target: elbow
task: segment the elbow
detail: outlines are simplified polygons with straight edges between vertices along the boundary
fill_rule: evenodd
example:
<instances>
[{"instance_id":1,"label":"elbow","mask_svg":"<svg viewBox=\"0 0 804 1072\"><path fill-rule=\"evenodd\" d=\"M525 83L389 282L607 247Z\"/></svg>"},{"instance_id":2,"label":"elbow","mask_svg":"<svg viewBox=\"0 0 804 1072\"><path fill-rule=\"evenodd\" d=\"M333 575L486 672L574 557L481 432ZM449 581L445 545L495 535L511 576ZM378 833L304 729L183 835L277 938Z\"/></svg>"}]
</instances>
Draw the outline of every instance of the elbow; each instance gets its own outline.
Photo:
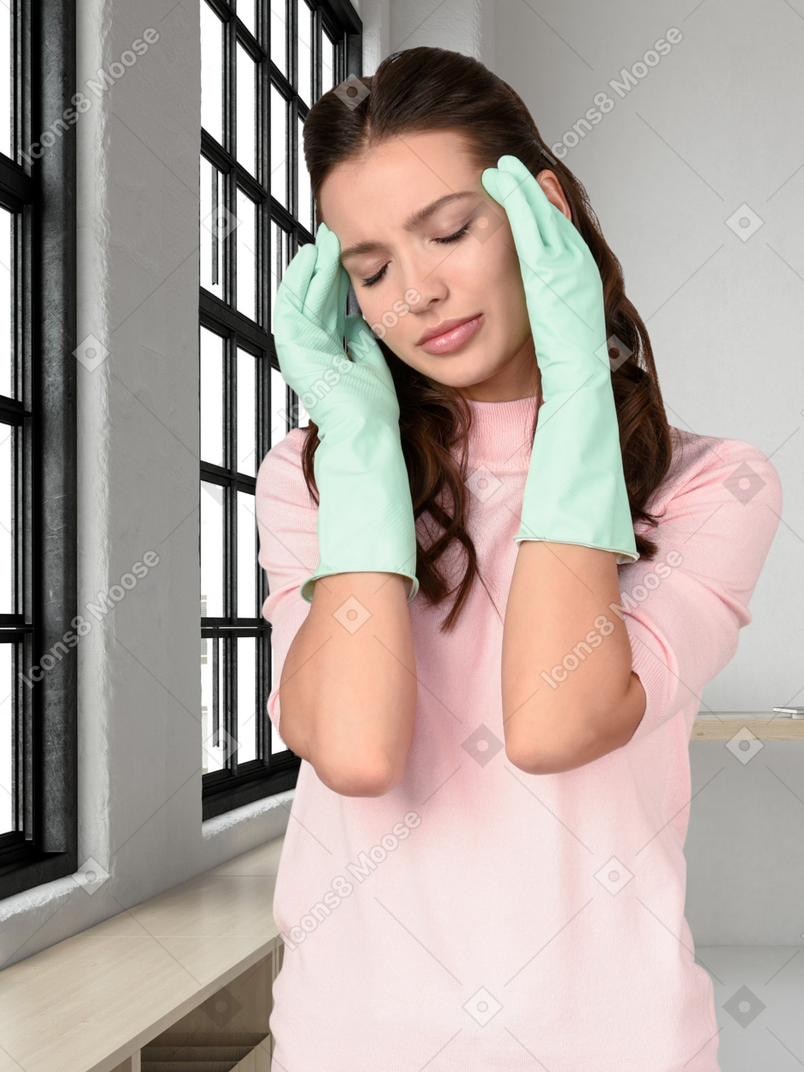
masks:
<instances>
[{"instance_id":1,"label":"elbow","mask_svg":"<svg viewBox=\"0 0 804 1072\"><path fill-rule=\"evenodd\" d=\"M380 797L392 791L402 781L402 774L390 769L386 763L372 763L364 761L359 764L312 764L320 780L329 788L340 795L351 797Z\"/></svg>"},{"instance_id":2,"label":"elbow","mask_svg":"<svg viewBox=\"0 0 804 1072\"><path fill-rule=\"evenodd\" d=\"M572 765L563 765L557 762L556 757L545 754L536 754L536 750L532 748L528 750L519 749L515 750L506 746L506 754L511 764L525 773L532 775L541 775L555 773L570 769Z\"/></svg>"},{"instance_id":3,"label":"elbow","mask_svg":"<svg viewBox=\"0 0 804 1072\"><path fill-rule=\"evenodd\" d=\"M333 791L341 795L353 797L379 797L391 791L402 779L404 772L395 770L386 762L368 757L341 757L335 755L331 744L323 744L308 732L303 734L299 730L300 722L292 717L293 708L286 701L281 724L284 742L293 753L310 764L321 782Z\"/></svg>"},{"instance_id":4,"label":"elbow","mask_svg":"<svg viewBox=\"0 0 804 1072\"><path fill-rule=\"evenodd\" d=\"M523 741L521 737L506 743L506 754L512 764L529 774L554 774L566 772L588 764L626 745L633 735L644 706L644 693L639 686L642 698L638 696L633 704L622 703L592 717L587 713L582 717L570 717L563 711L560 725L546 719L540 733L532 726L529 740Z\"/></svg>"},{"instance_id":5,"label":"elbow","mask_svg":"<svg viewBox=\"0 0 804 1072\"><path fill-rule=\"evenodd\" d=\"M539 728L540 732L533 728L528 740L520 736L506 742L506 755L512 764L527 774L542 775L562 773L584 765L600 755L599 741L584 723L564 716L561 727L556 728L545 720L544 726Z\"/></svg>"},{"instance_id":6,"label":"elbow","mask_svg":"<svg viewBox=\"0 0 804 1072\"><path fill-rule=\"evenodd\" d=\"M551 773L553 764L545 748L539 749L533 740L523 740L521 736L515 739L510 738L506 741L505 750L507 758L511 764L523 772L533 775Z\"/></svg>"},{"instance_id":7,"label":"elbow","mask_svg":"<svg viewBox=\"0 0 804 1072\"><path fill-rule=\"evenodd\" d=\"M313 709L293 706L291 696L283 699L283 740L294 753L310 764L322 784L339 795L351 797L381 797L391 792L403 781L412 730L407 735L407 741L388 740L376 733L369 744L364 725L348 726L348 721L331 708L320 714ZM366 722L372 726L378 720L367 717Z\"/></svg>"}]
</instances>

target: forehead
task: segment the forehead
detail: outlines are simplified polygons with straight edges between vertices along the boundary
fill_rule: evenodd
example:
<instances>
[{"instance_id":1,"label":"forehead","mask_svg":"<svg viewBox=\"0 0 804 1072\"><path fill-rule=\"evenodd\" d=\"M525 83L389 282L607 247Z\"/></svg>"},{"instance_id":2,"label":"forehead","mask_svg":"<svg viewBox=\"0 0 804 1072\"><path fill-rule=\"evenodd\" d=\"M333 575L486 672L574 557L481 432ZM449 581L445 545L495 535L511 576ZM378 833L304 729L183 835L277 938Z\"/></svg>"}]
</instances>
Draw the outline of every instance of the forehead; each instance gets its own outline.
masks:
<instances>
[{"instance_id":1,"label":"forehead","mask_svg":"<svg viewBox=\"0 0 804 1072\"><path fill-rule=\"evenodd\" d=\"M356 231L376 218L401 221L421 206L454 191L470 188L480 189L480 169L473 163L465 139L459 132L448 130L408 134L383 141L358 158L344 161L332 169L322 184L319 199L321 217L331 230L349 232L349 241L356 236Z\"/></svg>"}]
</instances>

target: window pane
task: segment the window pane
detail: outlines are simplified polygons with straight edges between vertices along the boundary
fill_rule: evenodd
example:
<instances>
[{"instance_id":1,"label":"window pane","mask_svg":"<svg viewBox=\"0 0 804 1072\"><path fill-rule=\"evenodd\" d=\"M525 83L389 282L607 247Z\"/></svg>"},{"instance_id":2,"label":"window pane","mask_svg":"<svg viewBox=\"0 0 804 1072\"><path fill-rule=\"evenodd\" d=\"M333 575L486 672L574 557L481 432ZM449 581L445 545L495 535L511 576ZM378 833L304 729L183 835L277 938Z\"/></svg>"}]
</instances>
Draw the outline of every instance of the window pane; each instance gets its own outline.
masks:
<instances>
[{"instance_id":1,"label":"window pane","mask_svg":"<svg viewBox=\"0 0 804 1072\"><path fill-rule=\"evenodd\" d=\"M286 51L286 0L271 0L271 28L270 32L271 44L271 59L283 74L287 76Z\"/></svg>"},{"instance_id":2,"label":"window pane","mask_svg":"<svg viewBox=\"0 0 804 1072\"><path fill-rule=\"evenodd\" d=\"M256 583L257 557L258 553L255 508L255 495L239 491L237 495L238 571L238 579L237 616L243 618L254 618L259 615L256 604L257 592Z\"/></svg>"},{"instance_id":3,"label":"window pane","mask_svg":"<svg viewBox=\"0 0 804 1072\"><path fill-rule=\"evenodd\" d=\"M298 219L308 231L313 232L310 177L304 159L302 134L303 124L299 118L298 135Z\"/></svg>"},{"instance_id":4,"label":"window pane","mask_svg":"<svg viewBox=\"0 0 804 1072\"><path fill-rule=\"evenodd\" d=\"M15 571L13 534L16 522L13 499L13 490L15 485L13 472L14 454L13 448L14 436L13 428L6 424L0 424L0 613L14 613L14 583Z\"/></svg>"},{"instance_id":5,"label":"window pane","mask_svg":"<svg viewBox=\"0 0 804 1072\"><path fill-rule=\"evenodd\" d=\"M251 174L256 176L255 151L256 78L256 64L239 42L236 50L237 78L237 159Z\"/></svg>"},{"instance_id":6,"label":"window pane","mask_svg":"<svg viewBox=\"0 0 804 1072\"><path fill-rule=\"evenodd\" d=\"M256 358L248 352L238 349L237 358L238 362L237 375L237 461L236 468L238 472L252 476L256 475Z\"/></svg>"},{"instance_id":7,"label":"window pane","mask_svg":"<svg viewBox=\"0 0 804 1072\"><path fill-rule=\"evenodd\" d=\"M9 3L5 3L0 8L0 152L12 158L12 117L11 113L12 103L12 88L11 84L13 76L11 61L12 20L11 10L13 6ZM3 825L0 829L5 830Z\"/></svg>"},{"instance_id":8,"label":"window pane","mask_svg":"<svg viewBox=\"0 0 804 1072\"><path fill-rule=\"evenodd\" d=\"M256 205L242 190L238 189L236 214L239 221L236 231L237 273L237 310L251 319L255 319L256 277Z\"/></svg>"},{"instance_id":9,"label":"window pane","mask_svg":"<svg viewBox=\"0 0 804 1072\"><path fill-rule=\"evenodd\" d=\"M221 175L206 158L202 157L200 167L200 282L203 287L223 300L223 240L227 232L222 206L222 194L223 184Z\"/></svg>"},{"instance_id":10,"label":"window pane","mask_svg":"<svg viewBox=\"0 0 804 1072\"><path fill-rule=\"evenodd\" d=\"M287 387L281 372L272 366L271 371L271 428L270 441L271 447L283 439L287 433L287 405L286 401Z\"/></svg>"},{"instance_id":11,"label":"window pane","mask_svg":"<svg viewBox=\"0 0 804 1072\"><path fill-rule=\"evenodd\" d=\"M223 445L223 339L201 326L200 333L200 456L202 460L222 466L224 462Z\"/></svg>"},{"instance_id":12,"label":"window pane","mask_svg":"<svg viewBox=\"0 0 804 1072\"><path fill-rule=\"evenodd\" d=\"M272 84L270 95L271 136L270 151L270 193L279 203L288 209L287 176L287 156L286 152L287 134L287 102Z\"/></svg>"},{"instance_id":13,"label":"window pane","mask_svg":"<svg viewBox=\"0 0 804 1072\"><path fill-rule=\"evenodd\" d=\"M255 37L257 32L255 18L255 0L237 0L237 15L251 32Z\"/></svg>"},{"instance_id":14,"label":"window pane","mask_svg":"<svg viewBox=\"0 0 804 1072\"><path fill-rule=\"evenodd\" d=\"M335 63L335 45L325 31L322 34L322 84L321 88L322 94L334 87L335 83L334 79Z\"/></svg>"},{"instance_id":15,"label":"window pane","mask_svg":"<svg viewBox=\"0 0 804 1072\"><path fill-rule=\"evenodd\" d=\"M223 496L224 488L202 480L200 496L201 530L201 595L202 607L206 605L205 616L212 617L223 617Z\"/></svg>"},{"instance_id":16,"label":"window pane","mask_svg":"<svg viewBox=\"0 0 804 1072\"><path fill-rule=\"evenodd\" d=\"M220 143L222 143L223 57L223 24L205 0L200 0L201 6L200 18L201 40L201 119L203 128Z\"/></svg>"},{"instance_id":17,"label":"window pane","mask_svg":"<svg viewBox=\"0 0 804 1072\"><path fill-rule=\"evenodd\" d=\"M12 659L13 645L8 643L0 644L0 834L11 831L14 826L13 787L13 768L12 759L15 749L15 743L12 724L14 692L12 688Z\"/></svg>"},{"instance_id":18,"label":"window pane","mask_svg":"<svg viewBox=\"0 0 804 1072\"><path fill-rule=\"evenodd\" d=\"M298 37L297 41L298 55L298 81L297 92L304 102L310 106L312 102L312 13L304 0L298 0Z\"/></svg>"},{"instance_id":19,"label":"window pane","mask_svg":"<svg viewBox=\"0 0 804 1072\"><path fill-rule=\"evenodd\" d=\"M226 756L224 726L224 679L222 671L223 659L223 641L215 638L202 638L201 671L202 697L202 774L223 769L226 763Z\"/></svg>"},{"instance_id":20,"label":"window pane","mask_svg":"<svg viewBox=\"0 0 804 1072\"><path fill-rule=\"evenodd\" d=\"M242 764L255 759L257 754L256 685L256 637L237 637L237 665L238 685L237 694L238 728L237 736L238 746L238 763Z\"/></svg>"},{"instance_id":21,"label":"window pane","mask_svg":"<svg viewBox=\"0 0 804 1072\"><path fill-rule=\"evenodd\" d=\"M11 305L13 292L12 269L13 262L11 244L12 231L10 214L0 207L0 395L13 396L14 339L12 334L11 313Z\"/></svg>"}]
</instances>

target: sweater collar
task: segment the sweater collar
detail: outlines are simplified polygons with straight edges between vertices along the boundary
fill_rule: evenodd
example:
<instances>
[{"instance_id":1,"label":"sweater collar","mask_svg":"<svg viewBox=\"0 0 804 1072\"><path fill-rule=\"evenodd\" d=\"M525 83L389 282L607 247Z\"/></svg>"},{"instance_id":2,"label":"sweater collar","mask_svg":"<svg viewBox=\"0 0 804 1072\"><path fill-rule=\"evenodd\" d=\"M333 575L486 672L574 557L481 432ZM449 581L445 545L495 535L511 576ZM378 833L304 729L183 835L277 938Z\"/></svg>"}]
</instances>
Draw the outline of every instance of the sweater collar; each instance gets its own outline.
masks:
<instances>
[{"instance_id":1,"label":"sweater collar","mask_svg":"<svg viewBox=\"0 0 804 1072\"><path fill-rule=\"evenodd\" d=\"M467 399L472 416L472 422L469 434L469 468L484 466L493 471L528 471L532 447L531 431L537 407L537 398L532 396L503 402L492 402Z\"/></svg>"}]
</instances>

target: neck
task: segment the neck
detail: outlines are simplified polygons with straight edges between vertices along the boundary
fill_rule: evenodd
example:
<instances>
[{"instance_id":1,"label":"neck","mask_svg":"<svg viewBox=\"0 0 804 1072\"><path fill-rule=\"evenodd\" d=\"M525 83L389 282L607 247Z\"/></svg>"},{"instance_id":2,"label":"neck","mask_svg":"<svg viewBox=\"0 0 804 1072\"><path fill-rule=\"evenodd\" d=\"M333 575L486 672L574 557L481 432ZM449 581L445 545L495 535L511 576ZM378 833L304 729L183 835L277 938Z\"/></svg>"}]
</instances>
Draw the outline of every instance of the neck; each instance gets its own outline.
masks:
<instances>
[{"instance_id":1,"label":"neck","mask_svg":"<svg viewBox=\"0 0 804 1072\"><path fill-rule=\"evenodd\" d=\"M513 401L525 398L535 398L541 403L541 373L532 351L527 362L519 362L514 376L509 375L507 381L501 381L497 375L484 382L458 389L467 401L498 403Z\"/></svg>"}]
</instances>

